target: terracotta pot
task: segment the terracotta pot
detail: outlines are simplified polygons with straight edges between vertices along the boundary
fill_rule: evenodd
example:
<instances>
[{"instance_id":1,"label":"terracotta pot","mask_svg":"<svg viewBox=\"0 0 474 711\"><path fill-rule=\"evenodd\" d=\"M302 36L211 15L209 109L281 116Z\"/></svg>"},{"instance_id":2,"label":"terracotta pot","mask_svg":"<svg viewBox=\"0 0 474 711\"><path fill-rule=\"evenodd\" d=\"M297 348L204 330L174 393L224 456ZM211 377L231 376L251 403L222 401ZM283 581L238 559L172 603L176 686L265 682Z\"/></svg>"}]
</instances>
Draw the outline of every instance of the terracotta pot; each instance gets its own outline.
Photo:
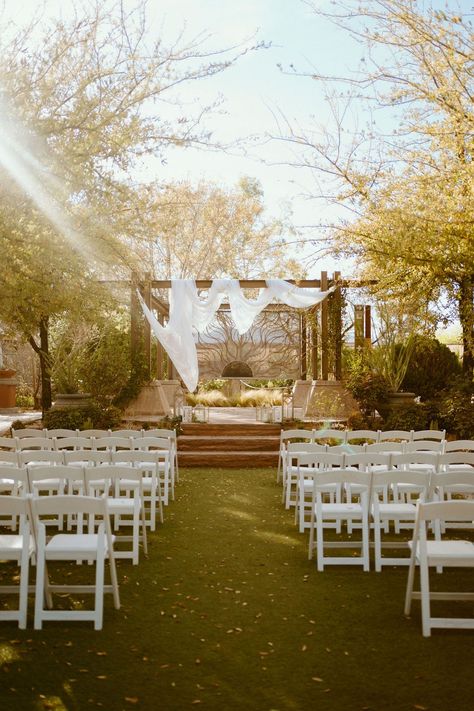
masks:
<instances>
[{"instance_id":1,"label":"terracotta pot","mask_svg":"<svg viewBox=\"0 0 474 711\"><path fill-rule=\"evenodd\" d=\"M7 368L0 368L0 379L12 378L16 373L16 370Z\"/></svg>"},{"instance_id":2,"label":"terracotta pot","mask_svg":"<svg viewBox=\"0 0 474 711\"><path fill-rule=\"evenodd\" d=\"M14 409L16 406L16 391L17 381L15 377L16 371L8 368L2 368L0 371L0 409Z\"/></svg>"}]
</instances>

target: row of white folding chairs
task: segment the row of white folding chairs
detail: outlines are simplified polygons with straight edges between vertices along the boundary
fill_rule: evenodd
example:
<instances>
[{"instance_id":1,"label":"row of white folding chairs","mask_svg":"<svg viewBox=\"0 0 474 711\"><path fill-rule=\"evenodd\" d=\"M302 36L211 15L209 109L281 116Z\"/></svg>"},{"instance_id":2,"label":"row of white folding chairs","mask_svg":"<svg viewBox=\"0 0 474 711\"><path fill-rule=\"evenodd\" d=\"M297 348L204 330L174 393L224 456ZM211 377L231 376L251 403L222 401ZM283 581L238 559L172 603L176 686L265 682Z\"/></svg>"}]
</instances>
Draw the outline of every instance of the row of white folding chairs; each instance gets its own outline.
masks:
<instances>
[{"instance_id":1,"label":"row of white folding chairs","mask_svg":"<svg viewBox=\"0 0 474 711\"><path fill-rule=\"evenodd\" d=\"M295 429L293 430L282 430L280 434L280 453L277 474L277 483L281 478L285 451L288 444L292 441L305 441L311 443L327 444L328 440L337 442L339 445L364 442L373 444L387 442L413 442L419 440L425 440L437 442L443 442L446 437L446 430L391 430L387 431L363 429L355 430L323 429ZM474 452L474 441L471 441L472 448Z\"/></svg>"},{"instance_id":2,"label":"row of white folding chairs","mask_svg":"<svg viewBox=\"0 0 474 711\"><path fill-rule=\"evenodd\" d=\"M314 469L311 458L306 456L301 459L300 478L311 495L309 529L310 533L309 554L311 559L316 540L318 570L323 570L325 564L363 565L364 570L369 570L369 533L372 526L374 532L375 566L377 571L381 571L383 565L407 565L410 559L404 557L384 557L381 550L385 547L400 549L406 546L406 542L394 541L382 543L382 532L389 523L403 524L404 528L412 529L415 523L417 500L428 501L444 500L448 492L455 491L458 496L472 498L474 494L474 466L469 471L463 468L446 471L436 471L428 469L392 469L381 471L378 467L362 469L354 467L354 458L347 458L341 467L333 468L329 460L319 471ZM324 529L335 528L342 532L341 524L346 524L350 538L356 525L362 530L361 556L332 557L325 555ZM351 548L354 544L354 540L325 543L327 547ZM438 540L444 531L445 525L436 527L435 533ZM463 524L474 530L474 518ZM460 523L447 520L446 526L450 528ZM410 498L405 497L409 488Z\"/></svg>"},{"instance_id":3,"label":"row of white folding chairs","mask_svg":"<svg viewBox=\"0 0 474 711\"><path fill-rule=\"evenodd\" d=\"M326 451L288 453L288 458L292 461L287 465L288 479L288 488L291 494L294 489L294 498L290 498L290 505L295 505L295 521L299 526L301 532L305 527L305 505L307 494L311 488L312 482L305 479L307 475L312 476L325 468L338 469L350 468L365 471L389 472L394 470L396 474L406 471L426 471L433 474L454 471L461 472L474 473L474 453L465 452L441 454L430 452L383 453L363 451L351 454L340 452L334 453L334 447ZM445 491L447 495L456 494L455 486ZM404 494L409 498L410 488L407 484L403 489ZM395 531L399 532L398 524Z\"/></svg>"},{"instance_id":4,"label":"row of white folding chairs","mask_svg":"<svg viewBox=\"0 0 474 711\"><path fill-rule=\"evenodd\" d=\"M129 437L85 438L79 437L73 437L55 438L51 439L43 437L37 438L27 438L20 440L5 438L11 450L0 450L0 462L14 461L13 457L4 456L7 451L17 452L19 456L19 463L23 464L38 460L47 461L49 456L45 452L94 451L104 452L133 451L139 451L168 452L167 464L159 466L164 469L165 479L163 496L165 504L168 504L169 493L174 500L177 471L175 467L176 451L169 439L156 437L141 437L135 438ZM56 458L52 456L50 461L54 462ZM0 441L0 446L6 443Z\"/></svg>"},{"instance_id":5,"label":"row of white folding chairs","mask_svg":"<svg viewBox=\"0 0 474 711\"><path fill-rule=\"evenodd\" d=\"M143 437L147 438L152 437L164 438L170 440L171 448L173 451L173 466L176 471L176 481L179 481L179 471L177 453L177 437L176 430L167 428L157 428L136 430L132 429L83 429L85 430L60 428L52 429L45 428L41 429L31 428L26 428L18 429L12 428L11 431L13 439L26 439L38 437L43 437L51 439L60 439L72 437L82 437L98 439L112 437L133 437L131 438Z\"/></svg>"},{"instance_id":6,"label":"row of white folding chairs","mask_svg":"<svg viewBox=\"0 0 474 711\"><path fill-rule=\"evenodd\" d=\"M132 559L134 564L139 564L139 544L141 540L146 554L147 545L145 511L144 478L141 470L129 465L116 465L112 464L94 468L74 465L38 466L0 469L0 476L10 485L10 495L71 495L76 494L92 496L103 496L109 499L109 508L114 517L114 530L118 530L122 527L132 527L132 536L120 536L121 542L132 542L131 549L118 553L117 557ZM68 520L68 531L77 526L82 533L83 522ZM51 525L63 531L64 521L61 517L53 521L49 521ZM16 521L12 521L11 526L14 531Z\"/></svg>"},{"instance_id":7,"label":"row of white folding chairs","mask_svg":"<svg viewBox=\"0 0 474 711\"><path fill-rule=\"evenodd\" d=\"M23 496L0 495L0 517L8 516L20 520L19 532L0 535L0 560L16 562L20 568L19 585L0 585L0 592L4 594L18 593L18 608L0 611L0 620L15 620L23 630L27 625L28 593L35 593L34 627L41 630L44 620L93 621L95 630L103 629L103 597L105 592L113 592L114 608L120 609L120 597L115 562L117 555L114 549L114 537L111 530L109 500L103 497L87 497L82 495L34 496L27 494ZM50 584L47 567L49 561L96 562L94 585ZM53 609L53 593L93 593L95 606L91 609L72 610ZM78 521L87 517L90 523L89 532L85 534L80 530L74 533L47 535L45 517L48 521L52 517L75 517ZM29 586L29 568L32 561L36 562L36 584ZM105 560L109 562L111 585L104 584Z\"/></svg>"},{"instance_id":8,"label":"row of white folding chairs","mask_svg":"<svg viewBox=\"0 0 474 711\"><path fill-rule=\"evenodd\" d=\"M298 453L324 452L339 453L364 453L371 454L380 453L393 454L430 452L436 454L451 454L455 457L462 457L466 454L474 454L474 446L469 450L463 447L449 447L449 452L445 445L452 444L445 441L437 442L429 440L418 440L410 442L384 442L369 444L346 444L333 446L308 442L293 442L287 443L282 454L282 479L283 487L282 498L287 508L294 504L293 494L295 481L292 475L291 462ZM460 446L467 441L459 441Z\"/></svg>"},{"instance_id":9,"label":"row of white folding chairs","mask_svg":"<svg viewBox=\"0 0 474 711\"><path fill-rule=\"evenodd\" d=\"M55 467L63 465L93 467L112 465L119 465L132 466L140 471L143 482L145 501L149 509L149 516L147 522L153 532L156 528L156 517L158 512L160 521L163 522L163 505L169 504L169 494L172 484L170 452L163 450L142 451L138 450L121 450L116 452L92 450L54 451L36 450L29 452L6 452L0 453L0 490L11 491L11 485L12 477L10 468L28 466L29 470L38 467L50 466L54 472Z\"/></svg>"}]
</instances>

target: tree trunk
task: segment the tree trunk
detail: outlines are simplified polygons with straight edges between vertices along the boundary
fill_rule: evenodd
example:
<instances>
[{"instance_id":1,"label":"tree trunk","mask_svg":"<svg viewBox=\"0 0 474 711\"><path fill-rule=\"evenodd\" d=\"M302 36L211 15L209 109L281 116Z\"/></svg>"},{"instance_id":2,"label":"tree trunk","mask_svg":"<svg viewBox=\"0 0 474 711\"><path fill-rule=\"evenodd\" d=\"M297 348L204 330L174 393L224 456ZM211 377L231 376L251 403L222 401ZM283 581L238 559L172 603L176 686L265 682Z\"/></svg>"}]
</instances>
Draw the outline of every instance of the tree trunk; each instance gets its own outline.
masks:
<instances>
[{"instance_id":1,"label":"tree trunk","mask_svg":"<svg viewBox=\"0 0 474 711\"><path fill-rule=\"evenodd\" d=\"M40 343L38 345L32 335L28 339L31 346L39 356L40 364L41 394L41 404L43 415L47 409L51 409L52 401L52 396L49 347L49 319L46 315L40 319L39 326Z\"/></svg>"},{"instance_id":2,"label":"tree trunk","mask_svg":"<svg viewBox=\"0 0 474 711\"><path fill-rule=\"evenodd\" d=\"M463 372L468 379L472 382L474 371L474 275L467 275L460 280L459 288L459 317L462 328L463 348Z\"/></svg>"}]
</instances>

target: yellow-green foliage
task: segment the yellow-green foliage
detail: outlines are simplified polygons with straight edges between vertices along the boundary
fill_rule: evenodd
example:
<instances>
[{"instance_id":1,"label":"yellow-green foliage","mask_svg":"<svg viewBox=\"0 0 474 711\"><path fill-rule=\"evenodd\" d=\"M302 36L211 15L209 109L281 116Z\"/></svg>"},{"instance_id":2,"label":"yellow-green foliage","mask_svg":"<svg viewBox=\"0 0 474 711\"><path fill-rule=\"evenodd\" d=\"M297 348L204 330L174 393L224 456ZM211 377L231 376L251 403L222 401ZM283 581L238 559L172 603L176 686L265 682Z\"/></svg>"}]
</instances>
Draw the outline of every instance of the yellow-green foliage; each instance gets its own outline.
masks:
<instances>
[{"instance_id":1,"label":"yellow-green foliage","mask_svg":"<svg viewBox=\"0 0 474 711\"><path fill-rule=\"evenodd\" d=\"M277 390L268 390L263 388L256 390L248 390L244 392L237 398L227 398L221 391L213 390L207 392L203 391L196 394L187 393L186 400L188 404L193 406L199 404L209 407L229 407L233 406L244 407L259 407L265 405L277 405L281 404L281 392Z\"/></svg>"},{"instance_id":2,"label":"yellow-green foliage","mask_svg":"<svg viewBox=\"0 0 474 711\"><path fill-rule=\"evenodd\" d=\"M229 402L223 393L217 390L212 390L207 392L200 392L195 395L193 394L187 394L186 397L188 404L193 405L201 404L207 407L221 407L230 406Z\"/></svg>"},{"instance_id":3,"label":"yellow-green foliage","mask_svg":"<svg viewBox=\"0 0 474 711\"><path fill-rule=\"evenodd\" d=\"M268 390L263 388L256 390L247 390L240 395L239 401L241 406L246 407L256 407L266 405L277 405L281 404L281 392L276 390Z\"/></svg>"}]
</instances>

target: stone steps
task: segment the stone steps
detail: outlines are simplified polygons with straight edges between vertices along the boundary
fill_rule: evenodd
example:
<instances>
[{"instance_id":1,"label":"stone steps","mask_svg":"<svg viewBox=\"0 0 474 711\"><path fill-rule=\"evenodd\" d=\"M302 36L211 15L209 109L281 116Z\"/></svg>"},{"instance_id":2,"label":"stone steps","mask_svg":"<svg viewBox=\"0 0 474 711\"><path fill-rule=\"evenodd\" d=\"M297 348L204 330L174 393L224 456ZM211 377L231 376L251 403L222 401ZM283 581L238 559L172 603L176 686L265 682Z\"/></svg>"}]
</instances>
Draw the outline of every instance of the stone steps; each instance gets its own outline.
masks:
<instances>
[{"instance_id":1,"label":"stone steps","mask_svg":"<svg viewBox=\"0 0 474 711\"><path fill-rule=\"evenodd\" d=\"M277 466L281 426L277 425L257 423L253 424L193 424L182 425L182 433L178 438L178 457L180 466L199 467L233 467L231 468Z\"/></svg>"}]
</instances>

